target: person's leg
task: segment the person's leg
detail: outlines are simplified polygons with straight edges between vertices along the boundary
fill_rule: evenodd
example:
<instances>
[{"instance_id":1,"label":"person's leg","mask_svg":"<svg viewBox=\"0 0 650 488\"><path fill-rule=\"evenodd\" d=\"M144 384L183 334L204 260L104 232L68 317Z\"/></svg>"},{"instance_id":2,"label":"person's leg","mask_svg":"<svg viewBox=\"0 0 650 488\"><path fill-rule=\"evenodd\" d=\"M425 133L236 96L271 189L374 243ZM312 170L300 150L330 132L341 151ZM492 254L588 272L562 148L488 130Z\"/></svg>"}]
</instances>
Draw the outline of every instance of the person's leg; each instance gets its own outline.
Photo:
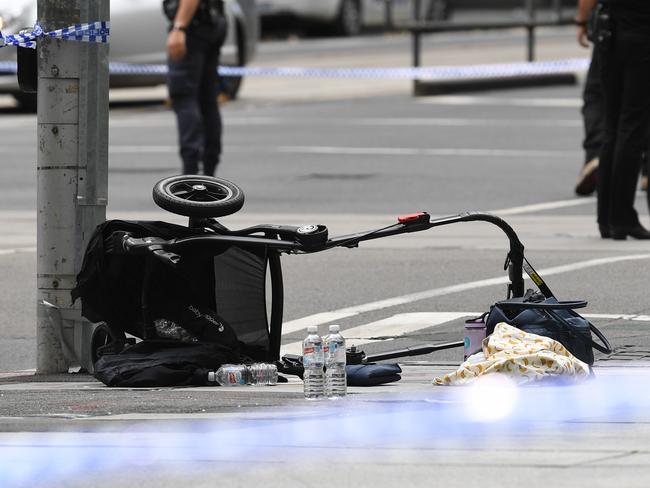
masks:
<instances>
[{"instance_id":1,"label":"person's leg","mask_svg":"<svg viewBox=\"0 0 650 488\"><path fill-rule=\"evenodd\" d=\"M610 222L611 178L616 140L618 119L620 114L620 96L622 82L620 76L620 69L617 65L617 59L614 51L615 47L610 43L597 46L600 63L600 78L603 90L605 106L605 127L604 138L600 154L599 173L597 188L597 219L602 237L610 237Z\"/></svg>"},{"instance_id":2,"label":"person's leg","mask_svg":"<svg viewBox=\"0 0 650 488\"><path fill-rule=\"evenodd\" d=\"M598 58L598 50L594 47L591 61L587 75L583 92L583 106L581 111L583 119L585 137L583 143L585 157L584 164L580 172L575 188L576 194L586 196L591 194L596 190L599 159L598 158L604 138L604 102L603 91L600 80L600 62Z\"/></svg>"},{"instance_id":3,"label":"person's leg","mask_svg":"<svg viewBox=\"0 0 650 488\"><path fill-rule=\"evenodd\" d=\"M603 91L600 80L600 63L598 54L598 50L594 48L583 92L583 104L582 111L585 136L583 142L583 146L585 153L585 164L598 157L603 141L605 129L603 116L605 108Z\"/></svg>"},{"instance_id":4,"label":"person's leg","mask_svg":"<svg viewBox=\"0 0 650 488\"><path fill-rule=\"evenodd\" d=\"M203 55L200 41L188 34L187 39L188 50L185 58L178 62L168 61L169 70L167 82L173 109L176 114L179 138L180 154L183 164L183 174L198 174L198 163L201 156L203 145L203 126L198 96L203 64Z\"/></svg>"},{"instance_id":5,"label":"person's leg","mask_svg":"<svg viewBox=\"0 0 650 488\"><path fill-rule=\"evenodd\" d=\"M214 176L221 155L222 121L218 103L219 85L217 70L219 62L219 49L214 49L207 54L205 68L201 82L200 97L200 103L205 139L203 157L204 174L210 176Z\"/></svg>"},{"instance_id":6,"label":"person's leg","mask_svg":"<svg viewBox=\"0 0 650 488\"><path fill-rule=\"evenodd\" d=\"M224 21L221 25L216 26L214 36L206 52L204 69L202 74L199 99L203 124L203 130L205 138L203 152L203 166L205 175L214 176L219 163L222 149L222 121L218 102L219 88L219 76L217 72L220 58L220 50L226 36L227 26Z\"/></svg>"},{"instance_id":7,"label":"person's leg","mask_svg":"<svg viewBox=\"0 0 650 488\"><path fill-rule=\"evenodd\" d=\"M612 171L611 197L612 199L610 221L612 228L631 228L639 225L638 214L634 208L634 204L642 154L646 143L647 129L650 122L650 67L650 40L645 41L621 35L619 55L624 59L620 117L617 132Z\"/></svg>"}]
</instances>

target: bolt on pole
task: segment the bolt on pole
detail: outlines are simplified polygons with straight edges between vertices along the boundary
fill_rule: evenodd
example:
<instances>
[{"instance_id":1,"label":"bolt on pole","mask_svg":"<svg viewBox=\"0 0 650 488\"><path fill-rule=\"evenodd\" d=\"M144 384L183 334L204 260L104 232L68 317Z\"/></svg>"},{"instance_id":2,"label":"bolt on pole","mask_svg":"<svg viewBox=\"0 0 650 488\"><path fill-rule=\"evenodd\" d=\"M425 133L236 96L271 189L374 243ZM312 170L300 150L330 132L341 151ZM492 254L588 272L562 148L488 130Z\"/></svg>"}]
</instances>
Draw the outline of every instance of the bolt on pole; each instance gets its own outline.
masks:
<instances>
[{"instance_id":1,"label":"bolt on pole","mask_svg":"<svg viewBox=\"0 0 650 488\"><path fill-rule=\"evenodd\" d=\"M71 366L93 367L89 360L90 324L84 323L78 308L72 306L70 292L74 287L88 239L97 225L105 220L108 186L108 45L43 37L38 40L37 195L37 374L67 372ZM38 0L38 22L46 32L81 23L109 20L109 0ZM54 307L44 306L45 301Z\"/></svg>"}]
</instances>

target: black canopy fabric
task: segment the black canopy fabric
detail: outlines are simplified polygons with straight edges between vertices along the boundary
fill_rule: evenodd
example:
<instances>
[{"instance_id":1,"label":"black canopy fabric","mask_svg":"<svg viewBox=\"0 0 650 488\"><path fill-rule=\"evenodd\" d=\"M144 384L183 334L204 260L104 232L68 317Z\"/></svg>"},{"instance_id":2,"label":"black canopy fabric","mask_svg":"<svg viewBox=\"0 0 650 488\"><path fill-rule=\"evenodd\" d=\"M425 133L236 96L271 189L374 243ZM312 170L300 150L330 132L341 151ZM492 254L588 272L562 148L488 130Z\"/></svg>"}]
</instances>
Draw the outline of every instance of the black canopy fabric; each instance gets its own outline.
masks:
<instances>
[{"instance_id":1,"label":"black canopy fabric","mask_svg":"<svg viewBox=\"0 0 650 488\"><path fill-rule=\"evenodd\" d=\"M175 268L151 259L152 272L147 297L149 315L152 320L164 319L172 322L187 330L201 342L215 343L232 352L229 360L233 361L233 354L242 355L237 359L268 360L270 341L266 302L267 249L263 246L247 247L225 243L185 247L181 253L181 260ZM115 232L127 232L134 238L155 237L167 240L195 236L209 236L210 232L203 229L193 229L163 222L138 222L112 220L99 225L90 239L72 298L82 300L82 315L92 322L108 322L113 329L127 333L139 338L145 338L142 304L142 293L146 256L113 252L111 235ZM178 353L189 352L180 350L171 355L178 358ZM146 351L151 354L151 344ZM100 366L110 361L106 358Z\"/></svg>"}]
</instances>

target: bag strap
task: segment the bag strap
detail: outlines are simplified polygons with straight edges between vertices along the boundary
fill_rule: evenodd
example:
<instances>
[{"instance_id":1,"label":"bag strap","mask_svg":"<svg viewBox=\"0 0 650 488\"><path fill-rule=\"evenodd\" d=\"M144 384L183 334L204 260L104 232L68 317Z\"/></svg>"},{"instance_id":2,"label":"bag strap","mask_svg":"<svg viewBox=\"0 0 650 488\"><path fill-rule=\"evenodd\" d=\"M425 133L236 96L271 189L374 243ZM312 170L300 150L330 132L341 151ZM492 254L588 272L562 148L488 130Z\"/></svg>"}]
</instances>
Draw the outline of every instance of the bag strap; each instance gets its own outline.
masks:
<instances>
[{"instance_id":1,"label":"bag strap","mask_svg":"<svg viewBox=\"0 0 650 488\"><path fill-rule=\"evenodd\" d=\"M583 300L565 301L560 301L557 303L547 303L525 302L514 300L506 300L496 303L500 307L505 307L513 309L528 309L551 310L570 310L578 308L583 308L587 306L588 302Z\"/></svg>"},{"instance_id":2,"label":"bag strap","mask_svg":"<svg viewBox=\"0 0 650 488\"><path fill-rule=\"evenodd\" d=\"M581 318L588 323L591 331L596 335L603 345L598 344L590 338L583 335L577 334L574 336L591 347L605 354L611 354L613 351L609 342L599 329L589 321L575 312L571 310L573 316ZM572 325L559 315L552 309L545 309L545 312L566 328L572 332L576 327Z\"/></svg>"}]
</instances>

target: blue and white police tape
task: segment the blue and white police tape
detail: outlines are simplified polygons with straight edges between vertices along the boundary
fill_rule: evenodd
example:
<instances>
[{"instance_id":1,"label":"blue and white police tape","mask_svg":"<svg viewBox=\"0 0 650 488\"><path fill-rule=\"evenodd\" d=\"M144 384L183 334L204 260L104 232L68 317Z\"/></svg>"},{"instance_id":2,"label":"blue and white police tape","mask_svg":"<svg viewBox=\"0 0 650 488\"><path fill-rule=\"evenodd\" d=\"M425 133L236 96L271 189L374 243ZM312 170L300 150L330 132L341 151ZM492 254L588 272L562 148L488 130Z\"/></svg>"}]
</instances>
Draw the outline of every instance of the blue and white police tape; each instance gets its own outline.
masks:
<instances>
[{"instance_id":1,"label":"blue and white police tape","mask_svg":"<svg viewBox=\"0 0 650 488\"><path fill-rule=\"evenodd\" d=\"M0 31L0 47L13 46L32 48L36 48L36 40L40 38L50 38L95 43L107 43L110 35L110 22L104 21L99 22L81 23L49 32L45 32L39 24L36 24L31 32L10 35L4 36Z\"/></svg>"},{"instance_id":2,"label":"blue and white police tape","mask_svg":"<svg viewBox=\"0 0 650 488\"><path fill-rule=\"evenodd\" d=\"M219 74L223 76L323 78L398 79L417 79L428 80L480 78L494 78L571 73L588 69L589 59L585 58L548 61L517 63L486 64L462 66L450 66L403 68L315 68L289 67L247 67L219 66ZM163 75L167 73L167 65L137 65L125 63L110 63L110 74L131 75Z\"/></svg>"},{"instance_id":3,"label":"blue and white police tape","mask_svg":"<svg viewBox=\"0 0 650 488\"><path fill-rule=\"evenodd\" d=\"M329 68L274 67L247 67L219 66L219 74L223 76L331 78L360 79L407 79L431 80L472 79L478 78L485 79L560 74L584 71L589 68L589 58L579 58L550 61L472 65L464 66L449 66L406 68ZM110 74L121 75L163 76L167 74L168 66L161 64L148 64L110 63ZM16 62L0 62L0 74L11 74L16 72Z\"/></svg>"}]
</instances>

